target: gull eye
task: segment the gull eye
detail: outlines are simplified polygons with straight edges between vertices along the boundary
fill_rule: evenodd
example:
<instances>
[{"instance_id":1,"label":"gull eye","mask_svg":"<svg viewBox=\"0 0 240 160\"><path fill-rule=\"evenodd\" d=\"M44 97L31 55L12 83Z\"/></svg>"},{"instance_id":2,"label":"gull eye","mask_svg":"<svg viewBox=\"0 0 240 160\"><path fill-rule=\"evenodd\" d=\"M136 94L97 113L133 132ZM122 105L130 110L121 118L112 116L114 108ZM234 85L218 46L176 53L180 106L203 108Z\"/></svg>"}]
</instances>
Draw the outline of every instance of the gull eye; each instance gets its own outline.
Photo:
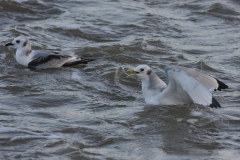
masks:
<instances>
[{"instance_id":1,"label":"gull eye","mask_svg":"<svg viewBox=\"0 0 240 160\"><path fill-rule=\"evenodd\" d=\"M16 40L16 43L19 43L20 41L21 40Z\"/></svg>"},{"instance_id":2,"label":"gull eye","mask_svg":"<svg viewBox=\"0 0 240 160\"><path fill-rule=\"evenodd\" d=\"M144 71L144 69L140 69L140 71Z\"/></svg>"}]
</instances>

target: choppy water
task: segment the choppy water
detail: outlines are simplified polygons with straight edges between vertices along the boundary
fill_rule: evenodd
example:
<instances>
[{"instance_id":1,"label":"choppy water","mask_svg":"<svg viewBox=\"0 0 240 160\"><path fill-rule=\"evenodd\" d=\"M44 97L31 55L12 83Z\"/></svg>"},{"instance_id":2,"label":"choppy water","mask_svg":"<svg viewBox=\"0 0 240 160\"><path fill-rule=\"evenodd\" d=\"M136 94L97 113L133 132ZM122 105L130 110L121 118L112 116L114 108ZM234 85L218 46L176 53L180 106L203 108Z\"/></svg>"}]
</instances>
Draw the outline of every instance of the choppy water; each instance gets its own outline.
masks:
<instances>
[{"instance_id":1,"label":"choppy water","mask_svg":"<svg viewBox=\"0 0 240 160\"><path fill-rule=\"evenodd\" d=\"M42 0L31 1L25 0L0 0L0 33L1 39L0 56L0 159L127 159L157 159L238 159L240 155L240 98L239 93L240 71L240 2L236 0L181 0L170 1L154 0L91 0L52 1ZM135 67L140 64L148 64L161 78L165 79L163 68L167 65L180 65L198 70L216 77L229 85L230 89L218 92L214 94L224 108L218 109L212 109L197 105L171 106L146 106L141 91L141 86L137 78L127 78L124 70ZM36 71L30 70L16 63L14 56L15 50L4 47L6 43L10 42L19 35L29 36L34 49L44 49L74 52L78 55L93 58L97 60L81 68L73 68L51 69Z\"/></svg>"}]
</instances>

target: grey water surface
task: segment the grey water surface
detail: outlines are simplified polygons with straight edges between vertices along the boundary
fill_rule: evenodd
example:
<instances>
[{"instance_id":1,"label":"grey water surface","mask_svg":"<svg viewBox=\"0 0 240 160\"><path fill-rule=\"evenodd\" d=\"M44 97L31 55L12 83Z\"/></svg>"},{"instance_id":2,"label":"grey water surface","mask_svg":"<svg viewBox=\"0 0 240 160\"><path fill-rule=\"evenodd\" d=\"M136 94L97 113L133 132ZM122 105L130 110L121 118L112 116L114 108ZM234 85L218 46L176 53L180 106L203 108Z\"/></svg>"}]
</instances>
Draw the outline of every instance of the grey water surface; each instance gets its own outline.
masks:
<instances>
[{"instance_id":1,"label":"grey water surface","mask_svg":"<svg viewBox=\"0 0 240 160\"><path fill-rule=\"evenodd\" d=\"M84 0L0 0L0 118L0 159L65 160L91 159L96 160L157 160L166 159L170 160L181 159L239 159L240 153L240 84L240 1L236 0ZM214 95L223 106L219 110L193 104L178 106L150 106L145 104L142 94L140 81L135 77L127 78L126 70L141 64L148 64L165 81L163 68L168 65L180 65L198 70L217 78L231 87L227 90L215 92ZM20 35L29 37L34 49L44 49L71 52L84 57L93 58L96 60L82 67L39 70L30 70L18 64L14 59L15 49L8 48L4 45Z\"/></svg>"}]
</instances>

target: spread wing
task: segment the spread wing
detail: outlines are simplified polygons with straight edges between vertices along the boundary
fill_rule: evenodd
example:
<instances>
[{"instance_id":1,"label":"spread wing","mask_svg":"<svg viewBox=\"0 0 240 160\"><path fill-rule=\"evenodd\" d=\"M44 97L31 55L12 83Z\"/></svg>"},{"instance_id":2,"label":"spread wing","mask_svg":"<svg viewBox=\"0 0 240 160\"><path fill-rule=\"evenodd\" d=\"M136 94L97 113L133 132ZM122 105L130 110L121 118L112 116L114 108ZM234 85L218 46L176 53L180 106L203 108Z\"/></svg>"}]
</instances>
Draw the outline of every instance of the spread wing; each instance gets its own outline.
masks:
<instances>
[{"instance_id":1,"label":"spread wing","mask_svg":"<svg viewBox=\"0 0 240 160\"><path fill-rule=\"evenodd\" d=\"M217 79L214 78L210 76L197 71L195 71L195 70L180 66L171 66L171 68L183 71L187 73L189 75L195 79L199 82L209 90L211 91L211 92L215 90L219 90L228 88L228 86L222 82Z\"/></svg>"},{"instance_id":2,"label":"spread wing","mask_svg":"<svg viewBox=\"0 0 240 160\"><path fill-rule=\"evenodd\" d=\"M204 74L201 74L195 75L191 73L192 75L189 74L185 71L182 70L186 68L178 68L179 66L172 66L164 68L167 78L167 84L168 84L167 88L163 90L163 92L159 95L161 95L161 99L165 100L167 99L170 101L178 101L182 102L189 101L203 105L210 105L210 107L221 107L218 102L214 98L209 90L205 85L209 87L209 88L216 87L217 87L214 82L213 83L211 78L209 78L212 83L209 85L205 79L208 79L208 76L204 76ZM197 80L191 75L198 76L198 80ZM204 81L204 84L199 83Z\"/></svg>"}]
</instances>

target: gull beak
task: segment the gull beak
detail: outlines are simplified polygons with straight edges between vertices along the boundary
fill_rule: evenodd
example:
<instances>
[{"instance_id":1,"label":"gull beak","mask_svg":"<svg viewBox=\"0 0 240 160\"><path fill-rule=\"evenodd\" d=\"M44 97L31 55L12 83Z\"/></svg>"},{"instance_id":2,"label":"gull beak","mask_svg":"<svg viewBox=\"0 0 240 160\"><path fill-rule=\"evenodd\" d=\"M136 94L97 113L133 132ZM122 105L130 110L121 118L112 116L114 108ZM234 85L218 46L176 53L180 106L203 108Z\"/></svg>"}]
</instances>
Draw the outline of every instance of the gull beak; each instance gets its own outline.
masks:
<instances>
[{"instance_id":1,"label":"gull beak","mask_svg":"<svg viewBox=\"0 0 240 160\"><path fill-rule=\"evenodd\" d=\"M130 69L125 72L127 72L131 71L136 72L136 73L128 75L127 77L134 76L140 73L138 72L133 69Z\"/></svg>"},{"instance_id":2,"label":"gull beak","mask_svg":"<svg viewBox=\"0 0 240 160\"><path fill-rule=\"evenodd\" d=\"M7 43L5 46L15 45L13 43Z\"/></svg>"}]
</instances>

